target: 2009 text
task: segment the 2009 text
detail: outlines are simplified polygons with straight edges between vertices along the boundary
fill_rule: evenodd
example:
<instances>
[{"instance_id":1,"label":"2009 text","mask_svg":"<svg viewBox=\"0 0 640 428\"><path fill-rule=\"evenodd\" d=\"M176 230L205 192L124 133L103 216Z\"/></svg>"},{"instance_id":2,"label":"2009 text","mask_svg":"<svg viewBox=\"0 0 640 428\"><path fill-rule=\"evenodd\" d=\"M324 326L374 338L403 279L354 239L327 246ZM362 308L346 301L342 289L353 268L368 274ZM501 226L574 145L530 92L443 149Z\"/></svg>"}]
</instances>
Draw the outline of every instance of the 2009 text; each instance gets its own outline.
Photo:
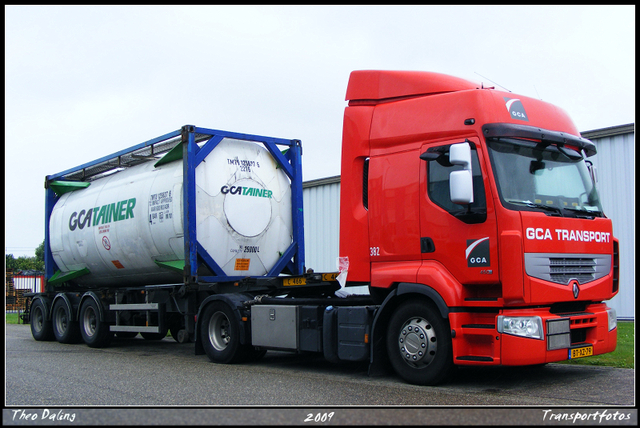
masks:
<instances>
[{"instance_id":1,"label":"2009 text","mask_svg":"<svg viewBox=\"0 0 640 428\"><path fill-rule=\"evenodd\" d=\"M307 416L304 420L305 424L307 422L314 422L318 423L327 422L331 421L332 417L333 417L335 412L331 412L327 413L323 413L319 413L315 414L311 413L307 414Z\"/></svg>"}]
</instances>

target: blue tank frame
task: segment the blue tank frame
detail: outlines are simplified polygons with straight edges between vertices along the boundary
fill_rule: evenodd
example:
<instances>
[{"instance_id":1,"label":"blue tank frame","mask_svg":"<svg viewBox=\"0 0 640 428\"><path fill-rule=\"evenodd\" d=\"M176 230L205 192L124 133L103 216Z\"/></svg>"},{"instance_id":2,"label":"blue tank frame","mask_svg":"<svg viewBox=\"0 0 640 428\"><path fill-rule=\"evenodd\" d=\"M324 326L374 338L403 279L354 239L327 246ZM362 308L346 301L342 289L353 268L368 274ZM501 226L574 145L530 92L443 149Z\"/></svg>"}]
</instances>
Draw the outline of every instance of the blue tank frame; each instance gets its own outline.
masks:
<instances>
[{"instance_id":1,"label":"blue tank frame","mask_svg":"<svg viewBox=\"0 0 640 428\"><path fill-rule=\"evenodd\" d=\"M49 240L49 220L54 207L61 194L56 193L54 182L79 183L89 181L84 172L92 168L101 167L99 174L112 173L125 166L122 160L124 156L138 151L150 149L152 154L155 146L173 140L182 145L183 179L183 230L185 254L184 280L185 284L227 282L246 279L246 277L226 275L198 241L196 226L196 168L217 145L225 138L237 139L261 143L269 152L290 179L292 199L292 220L293 236L292 243L269 272L264 276L271 277L279 276L287 268L292 275L302 275L305 269L302 173L302 150L301 141L224 131L185 125L180 129L82 165L45 177L45 280L48 281L59 270L52 256ZM198 270L203 264L214 274L210 276L198 276ZM280 150L279 145L288 147L284 152ZM205 141L201 146L197 143Z\"/></svg>"}]
</instances>

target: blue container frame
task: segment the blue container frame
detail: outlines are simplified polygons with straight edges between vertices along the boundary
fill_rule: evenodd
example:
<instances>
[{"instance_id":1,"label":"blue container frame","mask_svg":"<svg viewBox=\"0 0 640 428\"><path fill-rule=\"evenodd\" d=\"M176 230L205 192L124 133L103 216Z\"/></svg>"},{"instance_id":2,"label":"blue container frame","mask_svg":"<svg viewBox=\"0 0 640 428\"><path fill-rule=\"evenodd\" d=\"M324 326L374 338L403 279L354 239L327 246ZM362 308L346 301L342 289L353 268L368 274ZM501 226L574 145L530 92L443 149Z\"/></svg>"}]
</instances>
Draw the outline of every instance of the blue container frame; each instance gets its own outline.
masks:
<instances>
[{"instance_id":1,"label":"blue container frame","mask_svg":"<svg viewBox=\"0 0 640 428\"><path fill-rule=\"evenodd\" d=\"M183 156L183 214L185 257L185 273L189 272L190 278L185 279L185 283L210 283L243 280L244 276L227 276L198 241L196 229L196 213L195 206L196 188L195 169L224 138L252 141L263 144L291 181L293 242L267 275L268 277L279 276L287 267L294 276L304 274L304 243L302 185L301 144L300 140L291 140L203 128L187 125L182 128ZM212 136L201 148L195 141L195 134ZM203 264L213 272L212 276L198 276L198 269ZM280 150L278 145L289 147L284 155Z\"/></svg>"},{"instance_id":2,"label":"blue container frame","mask_svg":"<svg viewBox=\"0 0 640 428\"><path fill-rule=\"evenodd\" d=\"M70 181L66 176L97 165L118 159L122 156L177 137L181 137L183 170L183 230L185 254L184 284L228 282L242 280L245 276L227 276L198 241L196 226L196 182L195 169L217 145L225 138L250 141L262 144L269 152L290 179L292 199L291 199L293 238L291 244L271 270L264 276L273 277L282 274L287 268L292 275L302 275L305 269L302 174L302 148L300 140L291 140L196 127L192 125L185 125L179 130L161 136L82 165L45 177L45 280L49 280L58 269L52 256L49 239L49 220L54 207L59 197L48 184L54 181ZM198 269L204 265L214 274L210 276L198 276ZM200 147L196 142L196 135L208 137ZM287 150L283 153L277 146L286 146ZM112 169L120 167L118 162Z\"/></svg>"}]
</instances>

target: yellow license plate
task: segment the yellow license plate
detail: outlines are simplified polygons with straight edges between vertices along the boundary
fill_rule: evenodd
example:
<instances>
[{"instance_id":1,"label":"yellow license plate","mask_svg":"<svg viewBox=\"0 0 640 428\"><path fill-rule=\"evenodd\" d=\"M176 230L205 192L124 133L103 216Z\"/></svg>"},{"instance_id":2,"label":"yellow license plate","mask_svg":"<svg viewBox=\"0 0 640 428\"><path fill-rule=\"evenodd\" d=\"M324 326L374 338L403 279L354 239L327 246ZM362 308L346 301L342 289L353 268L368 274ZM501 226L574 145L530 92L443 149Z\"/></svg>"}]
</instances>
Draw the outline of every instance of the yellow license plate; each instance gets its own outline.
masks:
<instances>
[{"instance_id":1,"label":"yellow license plate","mask_svg":"<svg viewBox=\"0 0 640 428\"><path fill-rule=\"evenodd\" d=\"M324 273L326 274L322 274L322 280L325 281L335 281L338 275L338 273Z\"/></svg>"},{"instance_id":2,"label":"yellow license plate","mask_svg":"<svg viewBox=\"0 0 640 428\"><path fill-rule=\"evenodd\" d=\"M585 357L592 356L593 354L593 347L591 346L586 346L588 347L583 347L571 349L570 350L569 358L572 359Z\"/></svg>"},{"instance_id":3,"label":"yellow license plate","mask_svg":"<svg viewBox=\"0 0 640 428\"><path fill-rule=\"evenodd\" d=\"M283 279L283 285L286 286L293 286L306 285L306 279L303 277L296 277L294 278L287 278Z\"/></svg>"}]
</instances>

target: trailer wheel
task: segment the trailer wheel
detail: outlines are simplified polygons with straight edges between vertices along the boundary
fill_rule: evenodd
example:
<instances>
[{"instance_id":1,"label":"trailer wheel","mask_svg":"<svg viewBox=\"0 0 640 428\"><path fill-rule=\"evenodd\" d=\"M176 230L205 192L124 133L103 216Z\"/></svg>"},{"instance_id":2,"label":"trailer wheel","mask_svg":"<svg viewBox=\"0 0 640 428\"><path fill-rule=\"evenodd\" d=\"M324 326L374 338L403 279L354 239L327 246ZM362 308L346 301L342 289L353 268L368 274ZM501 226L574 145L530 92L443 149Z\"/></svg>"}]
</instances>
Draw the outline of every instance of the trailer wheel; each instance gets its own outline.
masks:
<instances>
[{"instance_id":1,"label":"trailer wheel","mask_svg":"<svg viewBox=\"0 0 640 428\"><path fill-rule=\"evenodd\" d=\"M33 303L30 310L30 323L32 335L36 341L50 341L55 339L51 321L46 319L46 312L45 303L40 299L36 299Z\"/></svg>"},{"instance_id":2,"label":"trailer wheel","mask_svg":"<svg viewBox=\"0 0 640 428\"><path fill-rule=\"evenodd\" d=\"M387 338L387 350L390 361L397 374L408 383L423 385L434 385L440 383L448 377L453 369L452 344L447 320L441 317L435 306L425 301L409 301L400 305L392 316L388 327Z\"/></svg>"},{"instance_id":3,"label":"trailer wheel","mask_svg":"<svg viewBox=\"0 0 640 428\"><path fill-rule=\"evenodd\" d=\"M205 352L211 361L218 363L234 363L242 360L244 355L244 347L240 344L239 321L229 306L221 302L214 302L205 309L202 319L201 339Z\"/></svg>"},{"instance_id":4,"label":"trailer wheel","mask_svg":"<svg viewBox=\"0 0 640 428\"><path fill-rule=\"evenodd\" d=\"M89 347L96 348L106 347L110 344L113 334L109 329L109 324L100 320L100 313L98 304L95 300L88 298L82 303L79 322L81 335L83 340Z\"/></svg>"},{"instance_id":5,"label":"trailer wheel","mask_svg":"<svg viewBox=\"0 0 640 428\"><path fill-rule=\"evenodd\" d=\"M79 343L81 339L78 321L72 321L72 314L70 309L64 300L58 299L53 307L52 314L52 328L56 340L61 343Z\"/></svg>"}]
</instances>

